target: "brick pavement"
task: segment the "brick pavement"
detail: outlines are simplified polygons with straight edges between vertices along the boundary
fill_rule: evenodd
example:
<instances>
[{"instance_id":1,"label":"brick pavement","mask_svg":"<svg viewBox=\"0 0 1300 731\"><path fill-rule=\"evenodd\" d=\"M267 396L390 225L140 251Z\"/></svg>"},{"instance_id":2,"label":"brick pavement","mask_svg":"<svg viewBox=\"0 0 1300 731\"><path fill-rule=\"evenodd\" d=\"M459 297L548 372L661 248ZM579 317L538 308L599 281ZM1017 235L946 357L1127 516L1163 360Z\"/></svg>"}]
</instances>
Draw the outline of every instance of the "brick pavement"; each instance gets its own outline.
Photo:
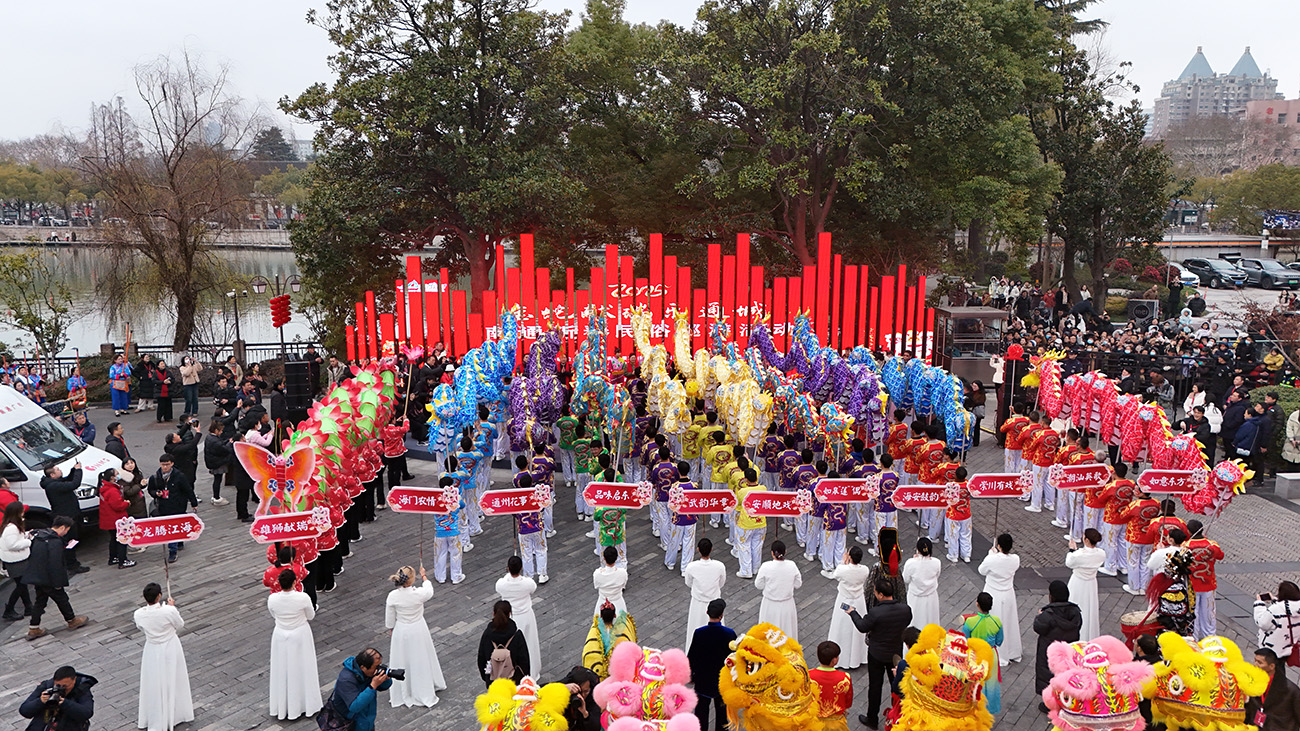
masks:
<instances>
[{"instance_id":1,"label":"brick pavement","mask_svg":"<svg viewBox=\"0 0 1300 731\"><path fill-rule=\"evenodd\" d=\"M260 580L265 554L235 519L233 506L215 507L206 501L198 511L208 525L206 536L191 545L172 568L171 587L187 626L181 638L187 654L197 718L188 729L311 729L312 721L278 722L267 716L265 667L272 625ZM32 643L21 640L24 623L0 627L0 718L14 718L20 701L59 664L71 663L100 679L95 728L133 729L136 709L141 638L130 621L144 583L163 580L162 551L151 547L138 567L122 571L105 567L106 537L87 538L82 556L95 570L74 578L70 593L75 608L93 621L75 633L62 629ZM485 532L465 559L466 582L438 586L426 614L449 686L434 709L393 709L381 701L379 729L473 729L472 701L483 687L473 666L477 642L495 598L493 586L512 550L511 520L486 519ZM382 608L394 567L418 561L419 518L386 512L365 529L335 593L321 595L321 610L313 623L323 694L328 694L342 660L368 644L387 651ZM1212 532L1229 554L1220 591L1220 630L1246 648L1253 646L1248 597L1282 577L1299 575L1300 521L1292 504L1281 505L1263 496L1241 496ZM599 565L592 540L583 535L590 526L573 518L571 491L559 489L555 522L561 534L550 541L550 582L537 590L536 605L545 660L541 678L553 681L578 662L594 599L589 572ZM1026 660L1003 670L1003 708L995 729L1043 729L1033 690L1033 617L1044 602L1047 582L1066 577L1062 532L1046 524L1051 516L1023 512L1019 503L1008 501L998 511L998 529L1014 533L1023 566L1017 582ZM678 574L664 569L644 510L629 525L630 586L625 594L645 644L662 647L680 646L689 595ZM976 501L974 562L944 565L941 603L953 627L984 584L974 569L990 545L993 506ZM809 650L824 636L833 610L834 583L818 575L819 565L796 558L805 578L799 597L802 641ZM735 578L736 560L719 550L732 573L723 592L729 603L727 623L741 631L756 621L761 596L748 582ZM141 415L126 418L130 448L150 468L167 430ZM1120 580L1100 577L1103 628L1118 634L1119 616L1143 604L1119 589ZM970 455L974 471L1000 471L1001 452L991 440ZM433 484L433 464L412 459L415 484ZM726 529L703 529L721 549ZM865 694L860 686L852 714L865 711ZM101 428L112 416L102 409L91 417ZM865 686L865 669L857 670L853 679ZM509 476L500 468L494 476L500 484ZM907 543L910 520L900 525ZM431 547L432 526L426 526L426 539ZM1267 535L1252 527L1270 525Z\"/></svg>"}]
</instances>

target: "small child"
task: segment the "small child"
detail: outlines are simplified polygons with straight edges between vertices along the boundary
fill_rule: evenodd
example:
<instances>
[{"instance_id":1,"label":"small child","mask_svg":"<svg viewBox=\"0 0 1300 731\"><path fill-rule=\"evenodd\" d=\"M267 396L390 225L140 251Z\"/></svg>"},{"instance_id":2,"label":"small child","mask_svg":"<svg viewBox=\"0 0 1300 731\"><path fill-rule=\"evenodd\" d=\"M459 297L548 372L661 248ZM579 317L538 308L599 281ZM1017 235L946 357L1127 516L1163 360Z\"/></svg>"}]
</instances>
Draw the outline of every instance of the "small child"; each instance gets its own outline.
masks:
<instances>
[{"instance_id":1,"label":"small child","mask_svg":"<svg viewBox=\"0 0 1300 731\"><path fill-rule=\"evenodd\" d=\"M828 640L818 644L817 649L818 667L808 671L809 678L817 685L819 694L818 717L821 729L847 729L846 714L853 702L853 690L851 678L847 672L835 668L841 652L838 643Z\"/></svg>"},{"instance_id":2,"label":"small child","mask_svg":"<svg viewBox=\"0 0 1300 731\"><path fill-rule=\"evenodd\" d=\"M958 500L947 507L946 516L947 549L949 562L957 562L959 554L962 560L969 563L971 559L971 499L967 485L968 472L965 466L958 466L953 475L954 481L960 485Z\"/></svg>"},{"instance_id":3,"label":"small child","mask_svg":"<svg viewBox=\"0 0 1300 731\"><path fill-rule=\"evenodd\" d=\"M446 583L449 571L452 584L460 584L465 578L462 569L462 552L459 539L461 514L464 509L463 496L456 509L448 514L435 516L435 537L434 578L439 583ZM446 489L454 486L454 478L445 474L439 481L439 487Z\"/></svg>"},{"instance_id":4,"label":"small child","mask_svg":"<svg viewBox=\"0 0 1300 731\"><path fill-rule=\"evenodd\" d=\"M627 510L620 508L600 508L595 511L594 517L598 528L596 555L602 555L605 548L610 547L616 549L618 557L615 566L619 568L627 568L625 533ZM603 476L603 481L608 482L622 481L617 479L613 469L607 469Z\"/></svg>"},{"instance_id":5,"label":"small child","mask_svg":"<svg viewBox=\"0 0 1300 731\"><path fill-rule=\"evenodd\" d=\"M535 575L538 584L546 584L549 580L547 573L547 546L540 511L515 514L515 523L525 575ZM534 487L532 476L525 471L515 477L515 487L523 489Z\"/></svg>"}]
</instances>

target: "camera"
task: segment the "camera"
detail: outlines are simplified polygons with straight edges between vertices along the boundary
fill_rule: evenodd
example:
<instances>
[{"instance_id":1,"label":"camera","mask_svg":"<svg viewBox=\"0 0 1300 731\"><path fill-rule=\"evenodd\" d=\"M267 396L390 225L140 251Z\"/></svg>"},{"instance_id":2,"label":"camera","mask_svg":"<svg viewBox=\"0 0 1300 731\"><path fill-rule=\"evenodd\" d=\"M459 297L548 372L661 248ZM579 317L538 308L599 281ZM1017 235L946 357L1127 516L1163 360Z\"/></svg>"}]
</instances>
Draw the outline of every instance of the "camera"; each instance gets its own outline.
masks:
<instances>
[{"instance_id":1,"label":"camera","mask_svg":"<svg viewBox=\"0 0 1300 731\"><path fill-rule=\"evenodd\" d=\"M405 669L397 668L391 668L386 665L381 665L378 670L378 672L387 674L390 679L397 681L404 681L405 677Z\"/></svg>"},{"instance_id":2,"label":"camera","mask_svg":"<svg viewBox=\"0 0 1300 731\"><path fill-rule=\"evenodd\" d=\"M64 692L62 688L58 686L52 686L48 692L48 703L57 704L64 696Z\"/></svg>"}]
</instances>

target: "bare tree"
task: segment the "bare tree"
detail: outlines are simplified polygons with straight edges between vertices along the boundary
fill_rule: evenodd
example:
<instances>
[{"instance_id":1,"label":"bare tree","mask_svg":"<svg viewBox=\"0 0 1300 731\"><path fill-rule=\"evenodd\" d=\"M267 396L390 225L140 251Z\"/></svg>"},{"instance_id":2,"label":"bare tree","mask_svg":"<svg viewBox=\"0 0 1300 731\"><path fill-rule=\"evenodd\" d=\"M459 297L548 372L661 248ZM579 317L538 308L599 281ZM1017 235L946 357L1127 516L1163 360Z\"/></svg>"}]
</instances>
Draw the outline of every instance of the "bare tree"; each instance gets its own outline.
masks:
<instances>
[{"instance_id":1,"label":"bare tree","mask_svg":"<svg viewBox=\"0 0 1300 731\"><path fill-rule=\"evenodd\" d=\"M1247 122L1227 116L1211 116L1190 119L1168 129L1163 138L1166 150L1179 172L1199 177L1219 177L1242 167L1247 127Z\"/></svg>"},{"instance_id":2,"label":"bare tree","mask_svg":"<svg viewBox=\"0 0 1300 731\"><path fill-rule=\"evenodd\" d=\"M107 204L106 216L122 223L105 227L106 246L121 252L100 282L112 318L142 289L156 299L161 291L169 294L175 309L174 350L186 350L194 335L196 312L203 292L223 285L223 272L212 252L212 244L223 228L237 221L251 186L240 152L258 124L230 92L225 68L210 75L195 58L183 53L179 59L164 57L135 69L136 90L143 113L136 121L121 98L94 108L82 168L100 187Z\"/></svg>"}]
</instances>

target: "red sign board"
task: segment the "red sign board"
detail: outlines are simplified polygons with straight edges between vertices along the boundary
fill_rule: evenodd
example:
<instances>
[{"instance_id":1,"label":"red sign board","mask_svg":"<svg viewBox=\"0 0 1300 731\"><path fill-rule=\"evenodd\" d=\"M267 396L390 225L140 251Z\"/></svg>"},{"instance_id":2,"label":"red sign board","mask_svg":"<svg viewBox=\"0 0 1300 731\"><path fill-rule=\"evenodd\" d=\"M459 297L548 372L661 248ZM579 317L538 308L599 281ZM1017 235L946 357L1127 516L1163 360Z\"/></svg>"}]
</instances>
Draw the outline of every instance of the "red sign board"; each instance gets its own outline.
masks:
<instances>
[{"instance_id":1,"label":"red sign board","mask_svg":"<svg viewBox=\"0 0 1300 731\"><path fill-rule=\"evenodd\" d=\"M583 493L584 500L594 508L615 508L634 509L644 507L648 502L646 493L649 486L636 483L599 482L591 482L584 488Z\"/></svg>"},{"instance_id":2,"label":"red sign board","mask_svg":"<svg viewBox=\"0 0 1300 731\"><path fill-rule=\"evenodd\" d=\"M1149 493L1173 493L1177 494L1194 492L1204 486L1204 480L1196 480L1194 471L1184 470L1149 469L1140 474L1137 481L1140 488Z\"/></svg>"},{"instance_id":3,"label":"red sign board","mask_svg":"<svg viewBox=\"0 0 1300 731\"><path fill-rule=\"evenodd\" d=\"M322 508L315 511L294 512L257 516L250 526L250 533L256 542L265 544L283 541L315 538L331 527L327 509Z\"/></svg>"},{"instance_id":4,"label":"red sign board","mask_svg":"<svg viewBox=\"0 0 1300 731\"><path fill-rule=\"evenodd\" d=\"M1061 476L1054 487L1061 490L1080 490L1104 486L1110 480L1110 470L1108 466L1094 463L1065 466L1061 468Z\"/></svg>"},{"instance_id":5,"label":"red sign board","mask_svg":"<svg viewBox=\"0 0 1300 731\"><path fill-rule=\"evenodd\" d=\"M892 495L892 501L897 508L913 509L930 508L946 508L948 504L946 497L946 488L942 486L916 486L910 485L897 488Z\"/></svg>"},{"instance_id":6,"label":"red sign board","mask_svg":"<svg viewBox=\"0 0 1300 731\"><path fill-rule=\"evenodd\" d=\"M732 512L736 506L736 497L730 490L722 489L720 490L683 490L679 500L670 500L669 507L673 512L683 515L714 514L723 514Z\"/></svg>"},{"instance_id":7,"label":"red sign board","mask_svg":"<svg viewBox=\"0 0 1300 731\"><path fill-rule=\"evenodd\" d=\"M822 478L814 490L814 494L819 501L838 503L863 503L875 500L879 494L878 480L863 478Z\"/></svg>"},{"instance_id":8,"label":"red sign board","mask_svg":"<svg viewBox=\"0 0 1300 731\"><path fill-rule=\"evenodd\" d=\"M971 476L967 484L968 490L972 498L1018 498L1027 493L1022 486L1020 473L996 473Z\"/></svg>"},{"instance_id":9,"label":"red sign board","mask_svg":"<svg viewBox=\"0 0 1300 731\"><path fill-rule=\"evenodd\" d=\"M448 492L441 488L427 488L398 486L391 489L387 497L387 501L390 507L396 512L431 514L449 514L459 506L450 504L446 496Z\"/></svg>"},{"instance_id":10,"label":"red sign board","mask_svg":"<svg viewBox=\"0 0 1300 731\"><path fill-rule=\"evenodd\" d=\"M541 510L536 491L531 488L511 488L509 489L488 490L481 494L479 504L484 513L488 515L504 515L537 512Z\"/></svg>"},{"instance_id":11,"label":"red sign board","mask_svg":"<svg viewBox=\"0 0 1300 731\"><path fill-rule=\"evenodd\" d=\"M138 519L122 518L116 524L117 539L121 542L134 547L195 540L203 531L204 523L196 514L185 514Z\"/></svg>"},{"instance_id":12,"label":"red sign board","mask_svg":"<svg viewBox=\"0 0 1300 731\"><path fill-rule=\"evenodd\" d=\"M801 491L785 492L756 491L746 494L743 503L743 508L748 515L754 518L763 517L796 517L811 510L811 500L807 497L801 498Z\"/></svg>"}]
</instances>

